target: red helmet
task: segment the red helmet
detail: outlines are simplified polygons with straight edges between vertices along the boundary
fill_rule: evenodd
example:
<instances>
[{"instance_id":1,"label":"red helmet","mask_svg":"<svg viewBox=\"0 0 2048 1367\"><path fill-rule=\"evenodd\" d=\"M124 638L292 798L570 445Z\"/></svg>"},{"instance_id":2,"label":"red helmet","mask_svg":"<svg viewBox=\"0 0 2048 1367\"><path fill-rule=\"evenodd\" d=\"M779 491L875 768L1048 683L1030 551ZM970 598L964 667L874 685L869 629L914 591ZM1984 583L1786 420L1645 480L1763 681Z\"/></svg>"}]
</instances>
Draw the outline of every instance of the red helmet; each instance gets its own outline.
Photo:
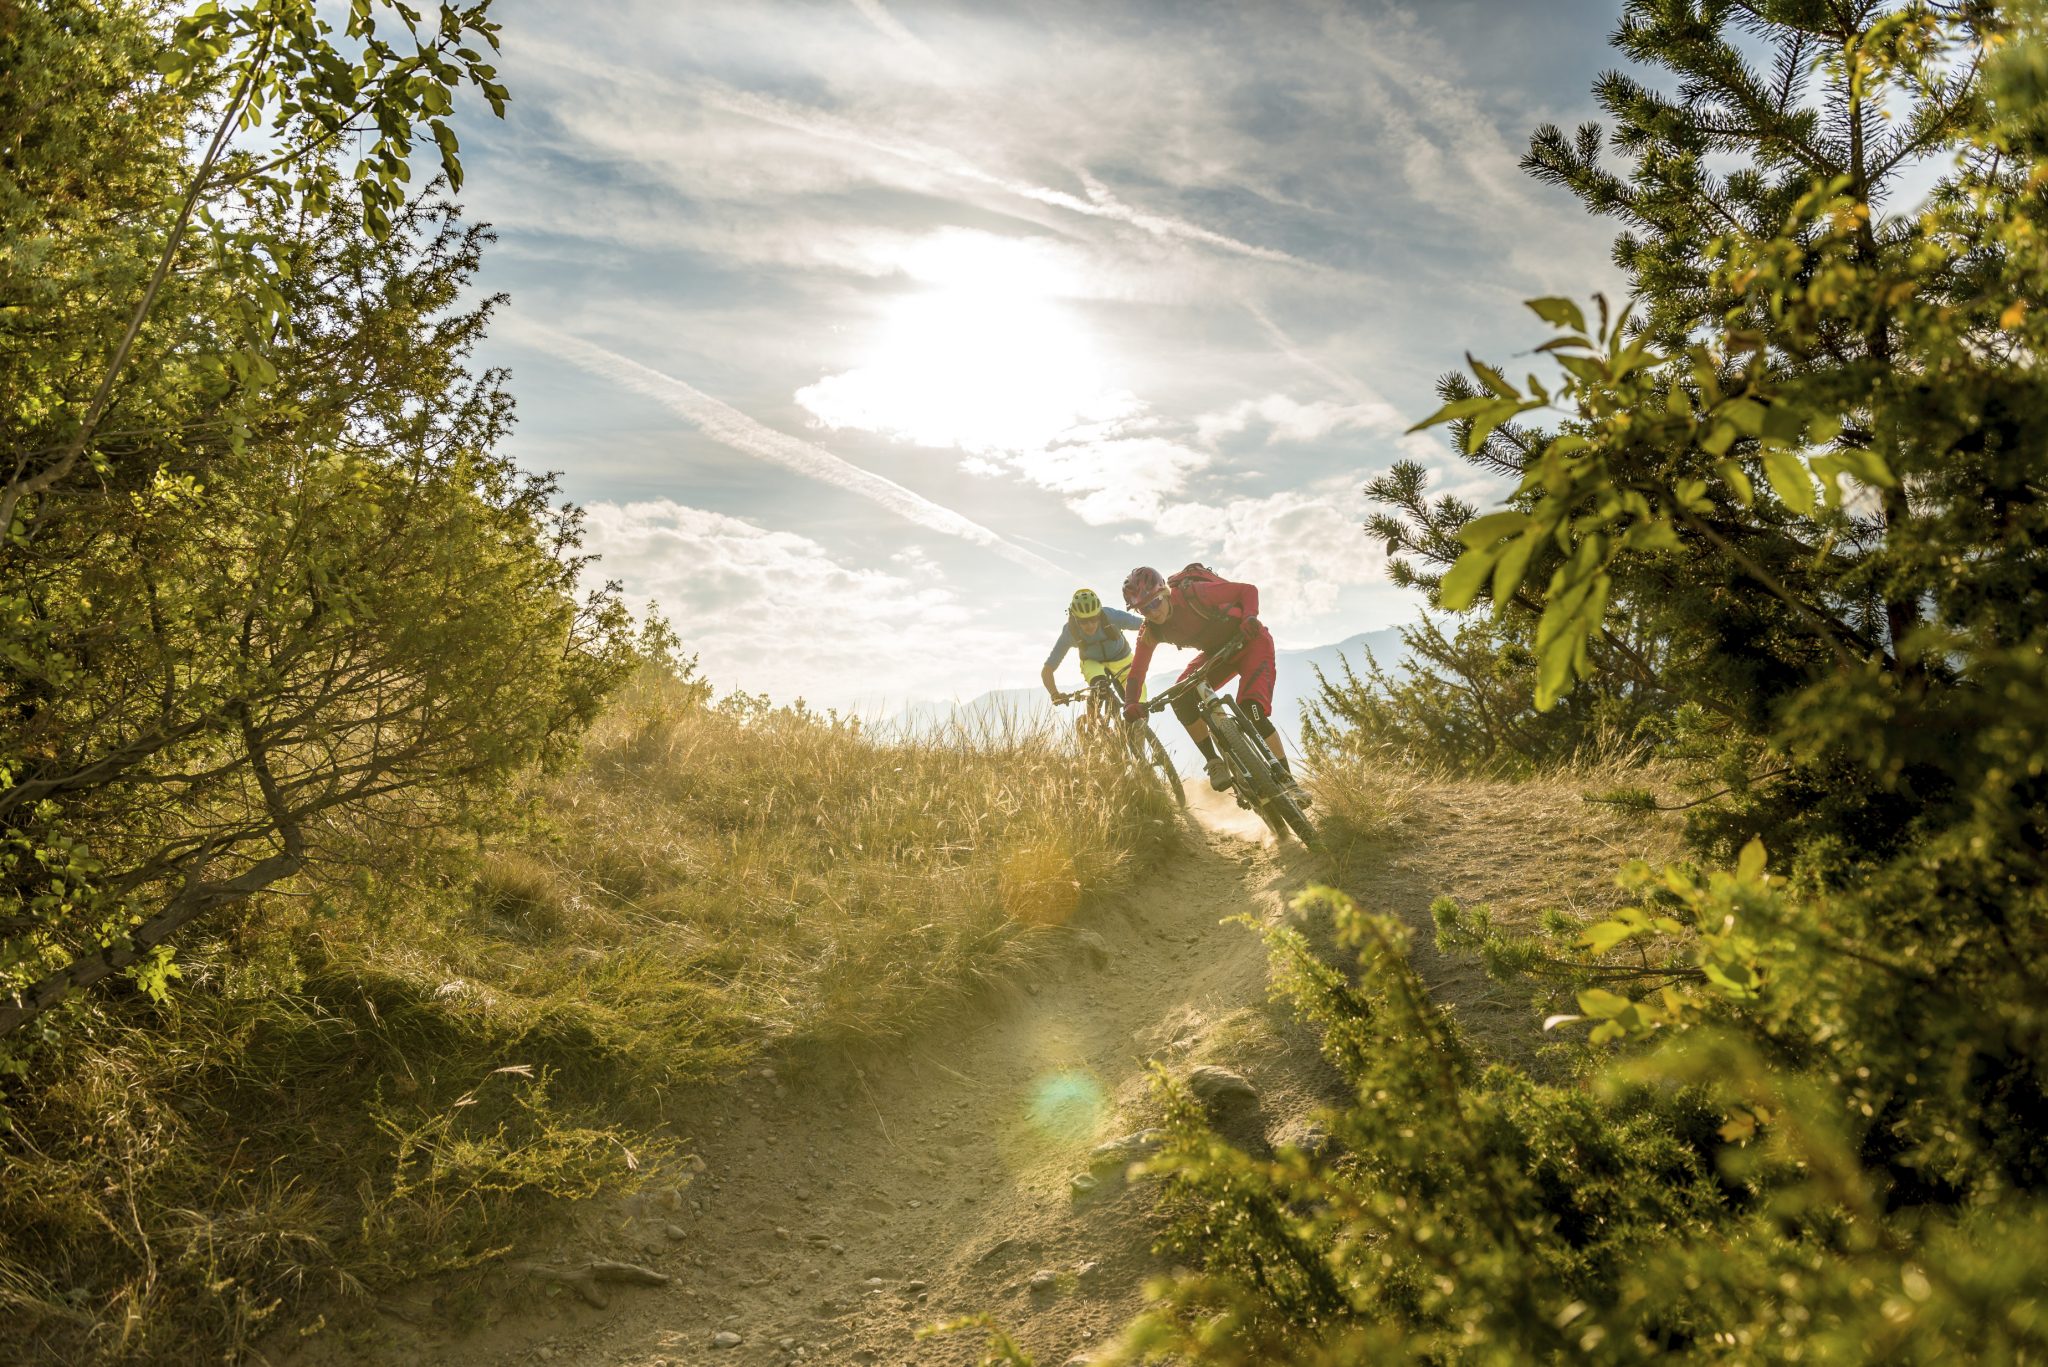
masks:
<instances>
[{"instance_id":1,"label":"red helmet","mask_svg":"<svg viewBox=\"0 0 2048 1367\"><path fill-rule=\"evenodd\" d=\"M1155 597L1166 588L1166 582L1157 570L1148 566L1141 566L1131 571L1123 582L1122 589L1123 598L1127 607L1136 608Z\"/></svg>"}]
</instances>

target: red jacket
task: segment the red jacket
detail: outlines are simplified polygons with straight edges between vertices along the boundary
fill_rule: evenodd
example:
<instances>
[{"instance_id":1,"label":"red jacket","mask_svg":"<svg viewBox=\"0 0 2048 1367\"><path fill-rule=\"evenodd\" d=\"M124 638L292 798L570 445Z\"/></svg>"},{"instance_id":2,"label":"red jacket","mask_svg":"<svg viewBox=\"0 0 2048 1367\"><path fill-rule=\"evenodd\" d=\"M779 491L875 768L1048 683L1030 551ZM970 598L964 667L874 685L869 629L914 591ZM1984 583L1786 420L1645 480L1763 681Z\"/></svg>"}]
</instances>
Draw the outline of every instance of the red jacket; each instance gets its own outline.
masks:
<instances>
[{"instance_id":1,"label":"red jacket","mask_svg":"<svg viewBox=\"0 0 2048 1367\"><path fill-rule=\"evenodd\" d=\"M1144 683L1154 649L1162 642L1209 654L1242 637L1242 619L1257 615L1259 591L1250 584L1223 581L1185 583L1171 589L1170 613L1162 624L1147 618L1139 633L1130 670L1124 685L1126 699L1142 698ZM1200 611L1188 601L1191 594L1206 612Z\"/></svg>"}]
</instances>

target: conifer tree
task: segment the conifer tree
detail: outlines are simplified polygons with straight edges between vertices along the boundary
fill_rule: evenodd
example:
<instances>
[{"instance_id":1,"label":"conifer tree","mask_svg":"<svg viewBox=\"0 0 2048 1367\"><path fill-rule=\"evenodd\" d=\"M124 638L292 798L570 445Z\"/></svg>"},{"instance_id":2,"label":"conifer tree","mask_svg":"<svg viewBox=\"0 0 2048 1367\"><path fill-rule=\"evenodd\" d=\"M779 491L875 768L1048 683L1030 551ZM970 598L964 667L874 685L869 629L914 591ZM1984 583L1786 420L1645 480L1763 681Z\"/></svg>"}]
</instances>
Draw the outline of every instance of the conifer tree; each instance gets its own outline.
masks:
<instances>
[{"instance_id":1,"label":"conifer tree","mask_svg":"<svg viewBox=\"0 0 2048 1367\"><path fill-rule=\"evenodd\" d=\"M1323 1154L1246 1155L1212 1136L1183 1097L1165 1157L1183 1253L1201 1265L1125 1337L1119 1359L1254 1362L2032 1361L2048 1352L2048 1168L2039 1139L2048 1123L2048 595L2048 318L2048 6L1632 0L1616 41L1679 77L1673 96L1619 75L1601 79L1626 169L1607 171L1599 131L1537 135L1531 168L1630 221L1617 255L1641 292L1640 315L1537 299L1561 376L1517 382L1476 360L1436 415L1473 459L1517 481L1496 509L1427 501L1413 472L1391 477L1389 536L1445 610L1489 606L1533 655L1538 710L1612 671L1630 670L1617 607L1665 650L1655 678L1692 734L1716 745L1726 792L1694 809L1701 863L1622 871L1633 904L1603 919L1512 934L1447 896L1435 907L1440 948L1478 950L1503 974L1537 963L1569 985L1548 1024L1588 1043L1577 1085L1546 1087L1503 1065L1481 1072L1404 960L1401 928L1327 893L1309 899L1361 954L1356 978L1315 962L1296 938L1275 936L1287 983L1356 1089ZM1944 170L1926 202L1886 217L1887 188L1922 153Z\"/></svg>"},{"instance_id":2,"label":"conifer tree","mask_svg":"<svg viewBox=\"0 0 2048 1367\"><path fill-rule=\"evenodd\" d=\"M2001 24L1988 7L1811 3L1758 6L1718 0L1631 0L1613 39L1625 54L1668 73L1672 94L1621 71L1602 75L1595 90L1614 127L1539 128L1523 165L1623 225L1614 253L1636 291L1626 325L1602 315L1589 333L1576 305L1544 300L1538 311L1566 333L1547 345L1572 386L1594 375L1596 345L1652 378L1636 405L1627 476L1641 498L1698 478L1700 499L1653 519L1672 544L1610 566L1566 614L1552 600L1570 538L1527 537L1483 572L1474 559L1444 593L1444 575L1465 551L1471 507L1427 497L1420 468L1399 467L1368 490L1389 508L1371 527L1397 557L1396 576L1453 607L1484 600L1521 643L1547 645L1538 700L1550 705L1568 679L1655 694L1672 716L1704 719L1720 767L1741 781L1742 758L1802 691L1851 661L1913 693L1947 672L1936 634L1917 633L1953 585L1942 565L2007 552L2010 543L1958 522L1959 508L2013 483L1950 430L1980 416L1952 410L1942 427L1899 422L1942 386L1936 372L1962 351L1996 355L2013 344L2003 320L2033 304L2024 282L1993 283L2009 251L1986 237L1986 196L2016 194L2013 156L1983 139L1982 54ZM1526 512L1545 499L1539 466L1555 440L1586 441L1601 416L1477 364L1472 377L1450 377L1440 418L1473 462L1522 485L1509 507ZM1848 498L1817 501L1788 471L1782 448L1801 435L1827 444L1822 475L1869 475ZM1727 423L1688 450L1672 450L1657 421L1722 404ZM1946 171L1926 205L1896 203L1903 176ZM1857 823L1880 846L1898 821L1873 798ZM1793 426L1795 405L1828 409L1820 427ZM1796 773L1783 787L1795 807L1816 794ZM1530 418L1551 408L1554 428Z\"/></svg>"}]
</instances>

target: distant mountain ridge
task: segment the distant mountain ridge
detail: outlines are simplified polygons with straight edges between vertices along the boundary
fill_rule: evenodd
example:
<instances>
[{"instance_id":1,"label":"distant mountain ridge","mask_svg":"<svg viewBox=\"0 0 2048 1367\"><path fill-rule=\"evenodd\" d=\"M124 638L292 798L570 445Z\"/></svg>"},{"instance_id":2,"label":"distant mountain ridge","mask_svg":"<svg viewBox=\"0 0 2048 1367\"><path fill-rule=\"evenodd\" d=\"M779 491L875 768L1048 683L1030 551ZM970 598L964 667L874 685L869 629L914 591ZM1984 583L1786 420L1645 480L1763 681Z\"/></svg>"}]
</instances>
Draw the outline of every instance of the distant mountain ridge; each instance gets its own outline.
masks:
<instances>
[{"instance_id":1,"label":"distant mountain ridge","mask_svg":"<svg viewBox=\"0 0 2048 1367\"><path fill-rule=\"evenodd\" d=\"M1273 719L1290 746L1297 740L1305 704L1317 693L1316 668L1331 677L1340 677L1345 660L1362 673L1368 651L1386 669L1404 668L1408 659L1398 626L1359 633L1333 643L1303 649L1277 651ZM1032 725L1050 718L1056 710L1039 686L992 690L962 703L914 703L880 724L886 730L917 731L959 724L971 727L993 727L1009 724ZM1192 653L1167 649L1155 657L1150 682L1153 693L1179 675ZM1180 726L1167 717L1159 732L1185 773L1195 764L1196 752ZM1066 687L1078 687L1078 673L1071 658L1063 666L1058 680Z\"/></svg>"}]
</instances>

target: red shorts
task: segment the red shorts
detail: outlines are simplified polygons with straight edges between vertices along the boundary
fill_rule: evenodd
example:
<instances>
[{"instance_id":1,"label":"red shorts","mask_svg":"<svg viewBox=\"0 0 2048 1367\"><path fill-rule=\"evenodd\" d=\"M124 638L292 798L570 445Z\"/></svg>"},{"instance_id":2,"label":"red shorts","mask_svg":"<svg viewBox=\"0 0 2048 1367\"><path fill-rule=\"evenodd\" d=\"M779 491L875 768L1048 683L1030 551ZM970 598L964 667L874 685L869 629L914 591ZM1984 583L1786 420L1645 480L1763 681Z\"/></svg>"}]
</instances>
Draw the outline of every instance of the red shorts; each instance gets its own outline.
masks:
<instances>
[{"instance_id":1,"label":"red shorts","mask_svg":"<svg viewBox=\"0 0 2048 1367\"><path fill-rule=\"evenodd\" d=\"M1236 700L1247 708L1256 701L1261 716L1270 716L1275 682L1275 647L1270 631L1262 630L1229 663L1225 672L1209 674L1207 682L1213 687L1218 687L1234 675L1240 678ZM1185 680L1208 667L1208 653L1201 654L1185 668L1179 678Z\"/></svg>"}]
</instances>

